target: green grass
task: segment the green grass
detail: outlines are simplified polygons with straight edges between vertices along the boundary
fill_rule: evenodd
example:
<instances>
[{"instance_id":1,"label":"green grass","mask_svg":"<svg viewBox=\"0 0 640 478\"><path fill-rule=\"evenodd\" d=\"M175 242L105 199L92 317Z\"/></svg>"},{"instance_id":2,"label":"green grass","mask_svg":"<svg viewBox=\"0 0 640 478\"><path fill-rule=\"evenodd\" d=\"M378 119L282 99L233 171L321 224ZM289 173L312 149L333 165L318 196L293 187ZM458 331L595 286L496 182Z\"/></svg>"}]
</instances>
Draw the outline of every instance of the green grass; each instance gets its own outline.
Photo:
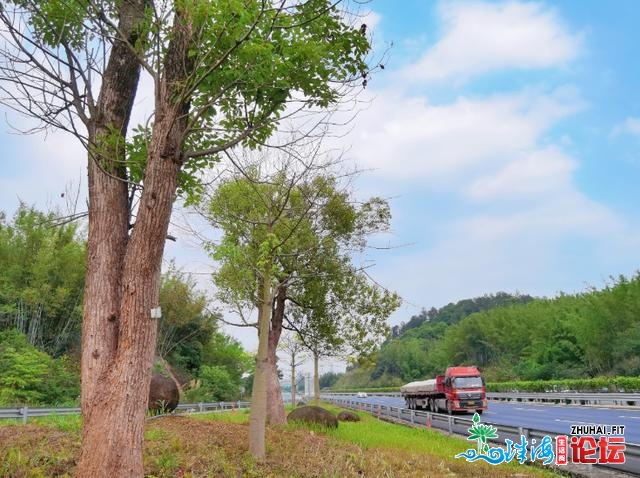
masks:
<instances>
[{"instance_id":1,"label":"green grass","mask_svg":"<svg viewBox=\"0 0 640 478\"><path fill-rule=\"evenodd\" d=\"M82 427L82 421L80 415L49 415L51 416L39 417L28 420L30 424L50 427L65 432L79 432Z\"/></svg>"},{"instance_id":2,"label":"green grass","mask_svg":"<svg viewBox=\"0 0 640 478\"><path fill-rule=\"evenodd\" d=\"M380 447L427 453L445 457L452 457L465 450L473 444L462 438L447 436L437 431L424 428L414 428L382 421L365 413L357 413L361 418L361 422L341 422L338 428L331 431L331 435L339 439L357 444L365 448ZM340 409L330 409L335 412Z\"/></svg>"},{"instance_id":3,"label":"green grass","mask_svg":"<svg viewBox=\"0 0 640 478\"><path fill-rule=\"evenodd\" d=\"M474 448L474 443L467 440L463 437L453 436L448 436L441 432L431 429L410 427L383 421L365 412L354 412L361 418L361 422L340 422L338 428L334 429L318 426L311 427L315 431L326 434L342 441L356 444L366 449L379 448L429 454L433 456L450 459L470 448ZM535 471L539 471L541 476L558 476L554 471L537 466ZM324 402L321 406L336 414L343 409ZM288 429L310 428L308 424L293 423L287 424ZM522 464L512 462L501 466L522 470ZM531 465L527 469L532 470Z\"/></svg>"},{"instance_id":4,"label":"green grass","mask_svg":"<svg viewBox=\"0 0 640 478\"><path fill-rule=\"evenodd\" d=\"M364 412L354 412L361 418L361 422L340 422L338 428L334 429L318 426L311 426L292 422L286 426L291 429L310 428L319 432L325 433L337 439L347 442L354 443L364 448L384 448L414 452L423 452L438 456L450 458L474 445L462 437L447 436L437 431L424 428L414 428L382 421ZM343 409L329 404L323 403L322 407L336 414Z\"/></svg>"},{"instance_id":5,"label":"green grass","mask_svg":"<svg viewBox=\"0 0 640 478\"><path fill-rule=\"evenodd\" d=\"M217 420L233 423L248 423L250 413L249 409L241 409L233 411L203 413L189 415L192 419L208 421Z\"/></svg>"}]
</instances>

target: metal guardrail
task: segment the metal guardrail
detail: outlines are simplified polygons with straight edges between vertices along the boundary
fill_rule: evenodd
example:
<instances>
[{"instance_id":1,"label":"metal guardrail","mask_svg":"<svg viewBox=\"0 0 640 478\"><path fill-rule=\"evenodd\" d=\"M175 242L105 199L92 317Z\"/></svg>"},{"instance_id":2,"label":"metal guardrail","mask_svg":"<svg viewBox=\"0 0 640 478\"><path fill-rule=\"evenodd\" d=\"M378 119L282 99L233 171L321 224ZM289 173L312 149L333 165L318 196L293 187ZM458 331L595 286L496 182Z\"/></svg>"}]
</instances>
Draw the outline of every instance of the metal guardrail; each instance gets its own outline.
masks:
<instances>
[{"instance_id":1,"label":"metal guardrail","mask_svg":"<svg viewBox=\"0 0 640 478\"><path fill-rule=\"evenodd\" d=\"M549 402L570 404L577 405L603 405L626 406L640 406L640 393L575 392L487 392L487 398L492 400L503 401L536 402L549 403Z\"/></svg>"},{"instance_id":2,"label":"metal guardrail","mask_svg":"<svg viewBox=\"0 0 640 478\"><path fill-rule=\"evenodd\" d=\"M0 409L0 419L16 419L21 420L26 424L29 418L61 415L80 414L81 408L39 408L21 407L19 408L12 408ZM188 404L179 404L176 408L176 410L188 413L198 413L210 411L221 411L239 408L249 408L250 402L245 401L238 401L234 402L216 402Z\"/></svg>"},{"instance_id":3,"label":"metal guardrail","mask_svg":"<svg viewBox=\"0 0 640 478\"><path fill-rule=\"evenodd\" d=\"M470 415L464 416L450 415L377 404L368 403L337 397L333 395L323 394L322 398L332 403L347 408L363 411L379 417L386 417L395 421L403 421L414 426L420 426L444 430L452 434L468 435L468 429L474 424ZM498 429L499 440L490 440L503 446L507 437L515 443L519 443L523 434L528 439L537 439L539 444L543 437L548 436L553 439L561 434L544 430L503 425L491 424ZM626 463L617 465L594 465L592 466L618 470L636 476L640 476L640 446L632 444L626 444L625 455ZM569 458L572 453L569 448Z\"/></svg>"},{"instance_id":4,"label":"metal guardrail","mask_svg":"<svg viewBox=\"0 0 640 478\"><path fill-rule=\"evenodd\" d=\"M606 405L621 406L640 407L640 393L577 392L487 392L487 396L488 400L501 401L535 402L544 403L553 403L579 405ZM401 397L400 392L370 392L368 396L382 396ZM327 392L326 396L351 396L355 393L349 392Z\"/></svg>"}]
</instances>

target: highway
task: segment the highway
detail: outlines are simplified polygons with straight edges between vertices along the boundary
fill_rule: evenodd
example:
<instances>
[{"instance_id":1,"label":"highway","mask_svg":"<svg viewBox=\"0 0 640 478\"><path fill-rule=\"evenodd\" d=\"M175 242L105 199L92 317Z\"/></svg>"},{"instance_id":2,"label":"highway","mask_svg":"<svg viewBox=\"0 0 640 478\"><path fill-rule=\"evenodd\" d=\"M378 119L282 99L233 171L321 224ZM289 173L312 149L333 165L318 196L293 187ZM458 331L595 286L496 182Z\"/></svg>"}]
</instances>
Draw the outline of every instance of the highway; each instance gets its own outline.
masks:
<instances>
[{"instance_id":1,"label":"highway","mask_svg":"<svg viewBox=\"0 0 640 478\"><path fill-rule=\"evenodd\" d=\"M531 403L509 403L489 401L489 408L482 416L482 423L504 425L549 431L558 434L571 435L571 425L625 425L624 433L625 443L630 444L640 445L640 409L634 409L574 406ZM378 396L371 396L364 398L358 398L354 395L342 397L359 402L405 408L405 401L400 397Z\"/></svg>"}]
</instances>

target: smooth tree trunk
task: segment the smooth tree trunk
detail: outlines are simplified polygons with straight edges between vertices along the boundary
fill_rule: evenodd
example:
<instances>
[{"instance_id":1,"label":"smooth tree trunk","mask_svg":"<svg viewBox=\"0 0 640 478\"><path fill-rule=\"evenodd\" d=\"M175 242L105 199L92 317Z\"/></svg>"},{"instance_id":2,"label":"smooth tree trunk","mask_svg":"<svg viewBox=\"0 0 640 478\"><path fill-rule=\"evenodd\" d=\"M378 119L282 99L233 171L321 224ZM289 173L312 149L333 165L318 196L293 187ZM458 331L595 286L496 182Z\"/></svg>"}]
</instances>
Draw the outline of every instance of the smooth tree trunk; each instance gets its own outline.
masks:
<instances>
[{"instance_id":1,"label":"smooth tree trunk","mask_svg":"<svg viewBox=\"0 0 640 478\"><path fill-rule=\"evenodd\" d=\"M295 364L292 360L291 367L291 386L290 390L291 396L291 402L294 407L296 404L296 372L295 374L296 368Z\"/></svg>"},{"instance_id":2,"label":"smooth tree trunk","mask_svg":"<svg viewBox=\"0 0 640 478\"><path fill-rule=\"evenodd\" d=\"M316 353L313 354L314 364L314 400L317 406L320 400L320 395L319 372L319 355Z\"/></svg>"},{"instance_id":3,"label":"smooth tree trunk","mask_svg":"<svg viewBox=\"0 0 640 478\"><path fill-rule=\"evenodd\" d=\"M267 401L267 422L271 424L285 424L286 420L283 397L277 369L277 349L282 330L286 297L286 286L280 285L278 288L271 314L271 323L269 332L268 351L268 362Z\"/></svg>"},{"instance_id":4,"label":"smooth tree trunk","mask_svg":"<svg viewBox=\"0 0 640 478\"><path fill-rule=\"evenodd\" d=\"M81 455L76 476L91 478L143 477L143 435L153 359L157 335L157 319L151 318L151 309L158 307L158 295L163 251L182 160L182 144L187 124L188 101L184 99L177 105L173 88L186 78L188 73L187 47L190 37L186 27L182 28L177 14L160 88L156 95L156 113L141 196L135 224L129 237L127 233L129 213L126 184L113 176L118 164L105 168L106 159L98 168L95 161L89 160L89 236L82 351L82 400L83 430ZM109 65L115 67L113 95L110 91L109 66L105 74L100 99L102 104L127 118L131 102L121 105L117 80L131 75L125 75L129 49L115 53L115 45ZM94 133L97 153L105 155L99 146L103 130L96 128ZM124 2L122 9L124 17L130 2ZM126 132L126 119L119 127Z\"/></svg>"},{"instance_id":5,"label":"smooth tree trunk","mask_svg":"<svg viewBox=\"0 0 640 478\"><path fill-rule=\"evenodd\" d=\"M256 357L256 366L254 376L249 425L249 451L256 458L261 459L265 457L266 451L265 441L267 412L267 389L269 377L269 330L271 310L272 296L268 267L266 267L261 280L260 289L261 300L258 315L258 349Z\"/></svg>"},{"instance_id":6,"label":"smooth tree trunk","mask_svg":"<svg viewBox=\"0 0 640 478\"><path fill-rule=\"evenodd\" d=\"M267 374L268 372L267 383L267 397L266 401L267 405L267 423L274 425L278 425L286 423L286 418L284 406L284 400L282 395L282 391L278 375L277 366L274 360L269 356Z\"/></svg>"}]
</instances>

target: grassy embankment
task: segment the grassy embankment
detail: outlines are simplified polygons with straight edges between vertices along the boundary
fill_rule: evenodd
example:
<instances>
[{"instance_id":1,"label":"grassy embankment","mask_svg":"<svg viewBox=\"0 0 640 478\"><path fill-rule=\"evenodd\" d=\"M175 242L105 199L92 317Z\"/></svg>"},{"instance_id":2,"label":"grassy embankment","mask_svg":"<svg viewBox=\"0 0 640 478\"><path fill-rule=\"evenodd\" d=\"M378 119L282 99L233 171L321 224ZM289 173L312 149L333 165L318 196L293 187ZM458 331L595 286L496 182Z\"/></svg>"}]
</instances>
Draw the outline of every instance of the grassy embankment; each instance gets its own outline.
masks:
<instances>
[{"instance_id":1,"label":"grassy embankment","mask_svg":"<svg viewBox=\"0 0 640 478\"><path fill-rule=\"evenodd\" d=\"M148 421L145 435L145 469L147 477L253 477L257 478L304 477L486 477L525 477L554 476L549 470L516 464L493 466L479 463L468 463L453 456L475 445L461 438L449 437L433 430L408 428L383 422L364 414L359 423L341 423L337 430L309 429L297 424L268 428L268 458L262 462L256 462L247 452L248 428L248 412L168 417ZM53 417L31 421L29 425L0 423L0 477L58 477L73 476L80 445L80 417Z\"/></svg>"}]
</instances>

